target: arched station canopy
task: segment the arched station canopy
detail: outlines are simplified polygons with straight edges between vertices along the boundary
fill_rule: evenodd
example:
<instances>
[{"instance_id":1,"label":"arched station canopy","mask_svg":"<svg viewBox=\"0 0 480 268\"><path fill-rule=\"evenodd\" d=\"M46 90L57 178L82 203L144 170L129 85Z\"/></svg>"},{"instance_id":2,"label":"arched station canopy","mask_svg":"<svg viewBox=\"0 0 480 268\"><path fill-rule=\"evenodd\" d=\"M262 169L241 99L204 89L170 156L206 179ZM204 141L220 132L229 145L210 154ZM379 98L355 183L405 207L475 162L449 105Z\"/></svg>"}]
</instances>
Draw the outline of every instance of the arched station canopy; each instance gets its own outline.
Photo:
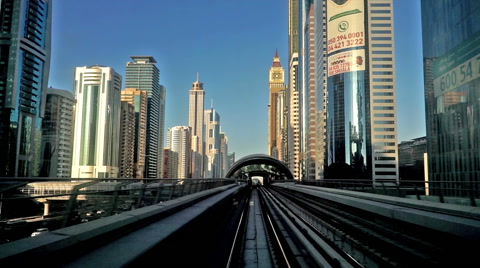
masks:
<instances>
[{"instance_id":1,"label":"arched station canopy","mask_svg":"<svg viewBox=\"0 0 480 268\"><path fill-rule=\"evenodd\" d=\"M277 159L273 157L267 155L261 154L254 154L252 155L246 156L242 158L235 162L226 174L226 178L230 178L234 176L236 172L243 168L250 165L266 165L274 167L277 170L285 177L285 179L291 180L295 179L289 169L284 163Z\"/></svg>"}]
</instances>

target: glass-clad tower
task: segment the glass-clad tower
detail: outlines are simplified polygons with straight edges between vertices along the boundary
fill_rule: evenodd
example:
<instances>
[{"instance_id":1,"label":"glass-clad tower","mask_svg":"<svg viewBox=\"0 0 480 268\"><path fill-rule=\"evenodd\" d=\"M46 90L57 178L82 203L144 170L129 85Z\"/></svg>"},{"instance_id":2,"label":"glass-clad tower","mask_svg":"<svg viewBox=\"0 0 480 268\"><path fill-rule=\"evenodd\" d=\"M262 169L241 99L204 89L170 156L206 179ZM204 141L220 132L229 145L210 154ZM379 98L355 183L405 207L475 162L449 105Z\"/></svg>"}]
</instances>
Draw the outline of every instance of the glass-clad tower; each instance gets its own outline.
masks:
<instances>
[{"instance_id":1,"label":"glass-clad tower","mask_svg":"<svg viewBox=\"0 0 480 268\"><path fill-rule=\"evenodd\" d=\"M135 142L133 155L134 163L134 174L135 178L144 178L145 159L147 143L146 144L147 122L147 107L148 100L146 91L140 90L133 88L127 88L121 92L121 100L126 101L133 105L135 110Z\"/></svg>"},{"instance_id":2,"label":"glass-clad tower","mask_svg":"<svg viewBox=\"0 0 480 268\"><path fill-rule=\"evenodd\" d=\"M161 159L163 155L163 148L165 101L166 92L164 87L160 86L160 72L157 66L155 65L156 61L152 56L131 56L133 62L128 62L126 66L126 88L134 88L147 91L148 100L147 117L147 144L145 158L146 163L145 174L145 178L161 178L163 175L162 171L163 165L163 160Z\"/></svg>"},{"instance_id":3,"label":"glass-clad tower","mask_svg":"<svg viewBox=\"0 0 480 268\"><path fill-rule=\"evenodd\" d=\"M458 182L478 182L480 178L480 13L480 1L474 0L421 0L423 37L424 77L426 102L427 144L429 175L429 181L445 181L444 187L449 189L444 194L459 196L469 194L459 188L473 188L468 184L459 184Z\"/></svg>"},{"instance_id":4,"label":"glass-clad tower","mask_svg":"<svg viewBox=\"0 0 480 268\"><path fill-rule=\"evenodd\" d=\"M52 0L1 0L0 5L0 149L2 156L0 163L0 177L14 177L37 176L39 172L40 160L41 130L41 118L43 118L50 63Z\"/></svg>"},{"instance_id":5,"label":"glass-clad tower","mask_svg":"<svg viewBox=\"0 0 480 268\"><path fill-rule=\"evenodd\" d=\"M380 181L398 181L397 117L396 108L394 30L393 17L393 0L326 0L326 13L317 13L320 21L322 16L326 16L327 38L322 42L326 49L327 73L327 90L326 161L325 178L372 179L374 183Z\"/></svg>"},{"instance_id":6,"label":"glass-clad tower","mask_svg":"<svg viewBox=\"0 0 480 268\"><path fill-rule=\"evenodd\" d=\"M48 88L46 101L45 114L42 123L42 128L41 163L39 174L42 177L50 177L69 178L71 174L72 148L74 120L74 112L75 100L74 96L70 91L52 88Z\"/></svg>"}]
</instances>

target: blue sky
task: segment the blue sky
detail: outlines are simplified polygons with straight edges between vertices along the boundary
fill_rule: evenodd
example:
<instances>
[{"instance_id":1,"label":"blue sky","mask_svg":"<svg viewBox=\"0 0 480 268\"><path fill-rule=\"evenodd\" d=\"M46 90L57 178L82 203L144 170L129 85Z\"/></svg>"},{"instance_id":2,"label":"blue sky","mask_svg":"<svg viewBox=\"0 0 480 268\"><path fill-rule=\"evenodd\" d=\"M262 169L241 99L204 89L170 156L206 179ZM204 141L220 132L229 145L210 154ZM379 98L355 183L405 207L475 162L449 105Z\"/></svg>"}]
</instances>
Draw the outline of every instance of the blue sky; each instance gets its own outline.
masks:
<instances>
[{"instance_id":1,"label":"blue sky","mask_svg":"<svg viewBox=\"0 0 480 268\"><path fill-rule=\"evenodd\" d=\"M94 0L68 1L53 2L53 30L52 53L49 86L72 91L74 67L99 64L113 67L120 75L125 76L125 66L131 55L151 55L157 60L160 71L160 81L167 89L165 132L170 127L188 124L188 93L198 72L205 91L205 108L209 108L213 99L213 106L220 115L222 129L229 137L229 152L235 152L237 159L250 154L267 152L268 112L268 72L277 48L283 65L287 70L288 24L288 0ZM424 105L421 40L420 0L394 0L397 83L398 119L399 142L425 135L425 110Z\"/></svg>"}]
</instances>

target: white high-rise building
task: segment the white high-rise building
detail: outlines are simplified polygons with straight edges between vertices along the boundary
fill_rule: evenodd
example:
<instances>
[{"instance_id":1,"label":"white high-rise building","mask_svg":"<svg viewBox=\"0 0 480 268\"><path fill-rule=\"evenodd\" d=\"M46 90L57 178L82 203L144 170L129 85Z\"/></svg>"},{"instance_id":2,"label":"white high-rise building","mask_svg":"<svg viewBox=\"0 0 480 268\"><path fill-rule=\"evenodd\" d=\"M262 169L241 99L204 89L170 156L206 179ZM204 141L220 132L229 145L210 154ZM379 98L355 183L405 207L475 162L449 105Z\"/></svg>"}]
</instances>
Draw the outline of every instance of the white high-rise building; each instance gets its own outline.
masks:
<instances>
[{"instance_id":1,"label":"white high-rise building","mask_svg":"<svg viewBox=\"0 0 480 268\"><path fill-rule=\"evenodd\" d=\"M122 77L110 67L100 66L78 67L75 70L75 96L77 101L75 111L75 124L73 148L72 171L72 178L115 178L119 176L120 112Z\"/></svg>"},{"instance_id":2,"label":"white high-rise building","mask_svg":"<svg viewBox=\"0 0 480 268\"><path fill-rule=\"evenodd\" d=\"M205 147L205 178L217 178L221 177L221 167L220 152L221 146L220 131L220 117L218 113L212 108L205 111L204 117L205 119L206 146Z\"/></svg>"},{"instance_id":3,"label":"white high-rise building","mask_svg":"<svg viewBox=\"0 0 480 268\"><path fill-rule=\"evenodd\" d=\"M290 78L289 89L289 112L288 110L289 118L288 141L289 168L292 172L295 179L300 179L300 136L301 124L300 117L301 113L300 98L300 94L298 86L298 79L299 73L298 69L299 65L298 58L298 53L293 53L291 57L289 73Z\"/></svg>"},{"instance_id":4,"label":"white high-rise building","mask_svg":"<svg viewBox=\"0 0 480 268\"><path fill-rule=\"evenodd\" d=\"M176 172L179 178L191 178L191 169L190 165L191 161L191 128L188 126L176 126L168 129L167 146L172 152L176 152L178 161L178 167Z\"/></svg>"},{"instance_id":5,"label":"white high-rise building","mask_svg":"<svg viewBox=\"0 0 480 268\"><path fill-rule=\"evenodd\" d=\"M192 137L191 146L192 144L192 162L191 166L192 170L192 178L204 178L204 166L203 159L205 154L204 145L204 98L205 92L203 89L203 83L199 82L199 78L197 73L197 81L193 83L192 88L189 92L190 93L189 102L189 126L191 127Z\"/></svg>"}]
</instances>

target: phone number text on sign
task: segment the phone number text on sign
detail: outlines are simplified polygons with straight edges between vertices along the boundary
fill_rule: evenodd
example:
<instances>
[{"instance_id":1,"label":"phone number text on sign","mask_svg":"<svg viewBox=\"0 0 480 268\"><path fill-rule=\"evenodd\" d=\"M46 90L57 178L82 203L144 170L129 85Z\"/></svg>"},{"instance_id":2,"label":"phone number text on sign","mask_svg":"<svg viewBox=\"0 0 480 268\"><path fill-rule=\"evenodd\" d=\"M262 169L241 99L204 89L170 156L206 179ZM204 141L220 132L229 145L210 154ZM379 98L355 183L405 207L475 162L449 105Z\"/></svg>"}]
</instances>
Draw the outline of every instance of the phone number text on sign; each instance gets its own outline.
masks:
<instances>
[{"instance_id":1,"label":"phone number text on sign","mask_svg":"<svg viewBox=\"0 0 480 268\"><path fill-rule=\"evenodd\" d=\"M362 32L351 32L353 33L343 34L339 35L328 40L328 52L333 52L333 51L345 48L361 46L365 45L364 44L364 33Z\"/></svg>"}]
</instances>

